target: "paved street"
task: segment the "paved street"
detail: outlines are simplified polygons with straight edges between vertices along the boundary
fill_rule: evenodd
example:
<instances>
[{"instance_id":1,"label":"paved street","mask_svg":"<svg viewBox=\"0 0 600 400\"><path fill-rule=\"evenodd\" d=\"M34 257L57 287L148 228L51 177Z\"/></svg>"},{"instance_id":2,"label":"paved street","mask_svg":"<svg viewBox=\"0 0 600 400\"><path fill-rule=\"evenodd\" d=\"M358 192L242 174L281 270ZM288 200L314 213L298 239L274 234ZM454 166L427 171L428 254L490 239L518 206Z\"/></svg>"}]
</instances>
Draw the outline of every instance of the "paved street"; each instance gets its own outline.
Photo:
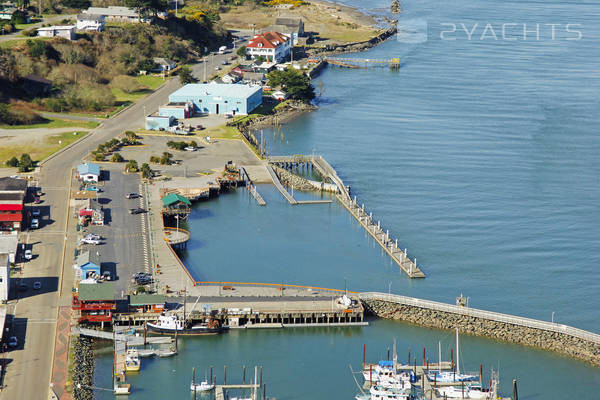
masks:
<instances>
[{"instance_id":1,"label":"paved street","mask_svg":"<svg viewBox=\"0 0 600 400\"><path fill-rule=\"evenodd\" d=\"M25 297L11 301L9 313L15 314L15 328L21 345L6 356L10 361L7 367L5 378L5 389L0 394L2 400L28 400L47 399L51 373L58 305L71 306L71 289L74 277L72 258L77 237L74 231L75 218L68 220L69 188L71 168L76 166L89 151L126 130L132 130L143 126L145 112L150 113L168 101L168 95L180 87L179 79L175 78L168 81L155 92L104 122L80 141L60 152L40 166L39 178L44 195L45 218L40 229L30 235L28 243L34 243L34 253L39 257L26 264L22 277L31 280L41 280L48 290L34 293L30 288ZM139 261L138 256L144 258L140 236L135 237L134 232L141 223L141 216L131 216L125 214L129 203L119 206L121 200L115 198L119 191L139 191L139 183L123 178L124 189L107 189L105 195L116 196L107 205L111 213L110 226L102 229L115 229L114 237L109 237L107 243L101 246L103 257L108 262L118 254L122 265L135 266ZM210 56L206 65L207 73L220 64L223 59L231 57L231 54ZM194 75L202 77L205 64L201 63L193 66ZM111 174L109 182L116 182L120 179L116 172ZM8 35L0 39L7 40ZM70 227L67 232L67 220ZM124 278L119 286L126 282Z\"/></svg>"}]
</instances>

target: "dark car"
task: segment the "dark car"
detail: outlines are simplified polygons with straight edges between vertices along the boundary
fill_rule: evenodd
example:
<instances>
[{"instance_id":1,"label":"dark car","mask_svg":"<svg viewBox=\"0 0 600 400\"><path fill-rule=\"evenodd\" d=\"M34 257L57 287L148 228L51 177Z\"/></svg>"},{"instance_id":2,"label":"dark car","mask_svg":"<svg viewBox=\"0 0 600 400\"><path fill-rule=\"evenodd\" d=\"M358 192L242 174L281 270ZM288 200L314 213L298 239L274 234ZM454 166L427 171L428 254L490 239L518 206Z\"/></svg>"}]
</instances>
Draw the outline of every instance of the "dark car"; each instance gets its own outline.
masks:
<instances>
[{"instance_id":1,"label":"dark car","mask_svg":"<svg viewBox=\"0 0 600 400\"><path fill-rule=\"evenodd\" d=\"M138 207L139 208L131 209L130 210L130 214L138 214L145 213L146 211L145 209Z\"/></svg>"},{"instance_id":2,"label":"dark car","mask_svg":"<svg viewBox=\"0 0 600 400\"><path fill-rule=\"evenodd\" d=\"M139 194L135 193L128 193L126 196L127 199L135 199L141 197Z\"/></svg>"}]
</instances>

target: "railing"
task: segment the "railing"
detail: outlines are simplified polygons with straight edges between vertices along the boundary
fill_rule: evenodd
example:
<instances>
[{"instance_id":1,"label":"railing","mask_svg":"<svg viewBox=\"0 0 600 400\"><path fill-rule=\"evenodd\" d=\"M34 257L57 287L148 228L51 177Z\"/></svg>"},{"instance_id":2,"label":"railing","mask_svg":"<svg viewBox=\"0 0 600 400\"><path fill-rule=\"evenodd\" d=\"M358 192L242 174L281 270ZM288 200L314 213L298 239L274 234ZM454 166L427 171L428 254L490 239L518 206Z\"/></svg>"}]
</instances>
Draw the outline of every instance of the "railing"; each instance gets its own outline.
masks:
<instances>
[{"instance_id":1,"label":"railing","mask_svg":"<svg viewBox=\"0 0 600 400\"><path fill-rule=\"evenodd\" d=\"M191 235L189 231L179 228L164 227L163 230L165 235L164 239L167 243L172 244L178 244L183 243L189 240ZM174 232L178 234L176 238L170 238L169 236L171 232Z\"/></svg>"},{"instance_id":2,"label":"railing","mask_svg":"<svg viewBox=\"0 0 600 400\"><path fill-rule=\"evenodd\" d=\"M326 288L314 286L299 285L291 284L264 283L254 282L239 282L205 281L196 281L195 284L196 286L200 285L235 286L237 285L242 286L256 286L265 287L286 288L305 289L309 289L323 291L328 291L333 292L338 295L345 293L359 294L359 292L347 290L339 289Z\"/></svg>"},{"instance_id":3,"label":"railing","mask_svg":"<svg viewBox=\"0 0 600 400\"><path fill-rule=\"evenodd\" d=\"M377 300L406 305L422 308L479 318L521 326L536 329L565 334L597 344L600 344L600 334L595 333L576 328L566 325L510 315L489 311L425 300L403 296L374 292L359 293L360 300Z\"/></svg>"}]
</instances>

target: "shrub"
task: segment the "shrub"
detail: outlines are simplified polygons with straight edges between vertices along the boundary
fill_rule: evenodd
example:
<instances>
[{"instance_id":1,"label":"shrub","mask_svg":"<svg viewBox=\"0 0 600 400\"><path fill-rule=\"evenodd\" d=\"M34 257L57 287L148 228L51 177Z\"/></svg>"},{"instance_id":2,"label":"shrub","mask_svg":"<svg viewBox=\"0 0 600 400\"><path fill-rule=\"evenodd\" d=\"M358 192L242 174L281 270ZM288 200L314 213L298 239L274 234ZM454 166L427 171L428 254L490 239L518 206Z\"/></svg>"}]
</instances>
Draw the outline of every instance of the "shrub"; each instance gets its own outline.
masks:
<instances>
[{"instance_id":1,"label":"shrub","mask_svg":"<svg viewBox=\"0 0 600 400\"><path fill-rule=\"evenodd\" d=\"M101 152L97 152L94 156L94 160L97 161L103 161L105 157L105 154Z\"/></svg>"},{"instance_id":2,"label":"shrub","mask_svg":"<svg viewBox=\"0 0 600 400\"><path fill-rule=\"evenodd\" d=\"M126 170L131 173L136 172L138 172L139 169L137 161L133 160L130 160L126 165Z\"/></svg>"},{"instance_id":3,"label":"shrub","mask_svg":"<svg viewBox=\"0 0 600 400\"><path fill-rule=\"evenodd\" d=\"M130 76L124 75L119 75L114 78L111 83L111 87L121 90L126 93L132 93L138 91L142 89L142 85L138 81L138 80Z\"/></svg>"},{"instance_id":4,"label":"shrub","mask_svg":"<svg viewBox=\"0 0 600 400\"><path fill-rule=\"evenodd\" d=\"M151 156L149 160L150 163L159 164L160 162L160 157L156 156Z\"/></svg>"},{"instance_id":5,"label":"shrub","mask_svg":"<svg viewBox=\"0 0 600 400\"><path fill-rule=\"evenodd\" d=\"M192 72L190 68L186 66L185 66L180 69L179 73L179 77L181 84L186 84L193 83L197 82L197 80L192 74Z\"/></svg>"},{"instance_id":6,"label":"shrub","mask_svg":"<svg viewBox=\"0 0 600 400\"><path fill-rule=\"evenodd\" d=\"M14 155L12 158L5 162L8 167L18 167L19 163L19 161Z\"/></svg>"},{"instance_id":7,"label":"shrub","mask_svg":"<svg viewBox=\"0 0 600 400\"><path fill-rule=\"evenodd\" d=\"M236 52L237 55L243 58L247 57L246 56L246 46L241 46Z\"/></svg>"},{"instance_id":8,"label":"shrub","mask_svg":"<svg viewBox=\"0 0 600 400\"><path fill-rule=\"evenodd\" d=\"M124 158L118 153L114 153L112 157L111 158L111 162L123 162L124 160Z\"/></svg>"},{"instance_id":9,"label":"shrub","mask_svg":"<svg viewBox=\"0 0 600 400\"><path fill-rule=\"evenodd\" d=\"M18 163L18 168L19 172L27 172L33 169L34 165L33 161L30 156L29 154L25 153L23 154L22 154Z\"/></svg>"},{"instance_id":10,"label":"shrub","mask_svg":"<svg viewBox=\"0 0 600 400\"><path fill-rule=\"evenodd\" d=\"M141 167L142 177L146 179L149 179L153 177L153 172L149 165L147 163L143 163Z\"/></svg>"},{"instance_id":11,"label":"shrub","mask_svg":"<svg viewBox=\"0 0 600 400\"><path fill-rule=\"evenodd\" d=\"M32 37L37 36L37 29L33 28L32 29L24 30L22 32L23 35L28 37Z\"/></svg>"}]
</instances>

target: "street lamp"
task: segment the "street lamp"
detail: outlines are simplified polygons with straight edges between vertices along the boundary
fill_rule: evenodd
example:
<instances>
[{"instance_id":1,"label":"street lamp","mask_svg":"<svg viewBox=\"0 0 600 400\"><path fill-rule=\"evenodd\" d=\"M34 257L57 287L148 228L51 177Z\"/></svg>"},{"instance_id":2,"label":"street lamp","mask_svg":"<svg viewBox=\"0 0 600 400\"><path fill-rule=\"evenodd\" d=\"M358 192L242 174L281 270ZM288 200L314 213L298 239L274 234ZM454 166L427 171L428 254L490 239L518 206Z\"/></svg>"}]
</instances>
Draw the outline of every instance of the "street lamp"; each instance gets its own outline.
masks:
<instances>
[{"instance_id":1,"label":"street lamp","mask_svg":"<svg viewBox=\"0 0 600 400\"><path fill-rule=\"evenodd\" d=\"M467 297L466 304L467 309L469 306L469 301L470 297Z\"/></svg>"},{"instance_id":2,"label":"street lamp","mask_svg":"<svg viewBox=\"0 0 600 400\"><path fill-rule=\"evenodd\" d=\"M553 310L552 315L552 323L554 323L554 317L555 313Z\"/></svg>"},{"instance_id":3,"label":"street lamp","mask_svg":"<svg viewBox=\"0 0 600 400\"><path fill-rule=\"evenodd\" d=\"M390 280L388 287L388 295L392 294L391 293L392 280L391 282Z\"/></svg>"}]
</instances>

